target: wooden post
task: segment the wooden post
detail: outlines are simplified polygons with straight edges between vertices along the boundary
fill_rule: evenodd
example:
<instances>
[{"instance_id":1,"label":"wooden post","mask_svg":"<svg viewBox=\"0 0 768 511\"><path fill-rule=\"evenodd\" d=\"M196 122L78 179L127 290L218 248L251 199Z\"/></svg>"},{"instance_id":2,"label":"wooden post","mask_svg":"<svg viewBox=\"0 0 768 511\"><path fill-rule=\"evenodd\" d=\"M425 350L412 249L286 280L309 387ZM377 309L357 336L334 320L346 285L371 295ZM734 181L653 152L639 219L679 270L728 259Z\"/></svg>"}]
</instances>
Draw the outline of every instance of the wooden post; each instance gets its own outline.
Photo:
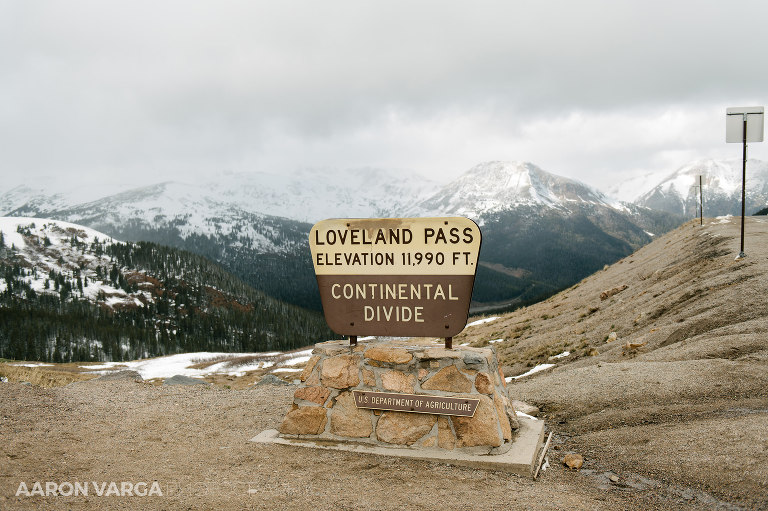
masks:
<instances>
[{"instance_id":1,"label":"wooden post","mask_svg":"<svg viewBox=\"0 0 768 511\"><path fill-rule=\"evenodd\" d=\"M355 335L353 335L349 337L350 342L350 346L356 346L357 344L357 336Z\"/></svg>"},{"instance_id":2,"label":"wooden post","mask_svg":"<svg viewBox=\"0 0 768 511\"><path fill-rule=\"evenodd\" d=\"M445 340L445 348L448 349L452 349L452 337L446 337Z\"/></svg>"}]
</instances>

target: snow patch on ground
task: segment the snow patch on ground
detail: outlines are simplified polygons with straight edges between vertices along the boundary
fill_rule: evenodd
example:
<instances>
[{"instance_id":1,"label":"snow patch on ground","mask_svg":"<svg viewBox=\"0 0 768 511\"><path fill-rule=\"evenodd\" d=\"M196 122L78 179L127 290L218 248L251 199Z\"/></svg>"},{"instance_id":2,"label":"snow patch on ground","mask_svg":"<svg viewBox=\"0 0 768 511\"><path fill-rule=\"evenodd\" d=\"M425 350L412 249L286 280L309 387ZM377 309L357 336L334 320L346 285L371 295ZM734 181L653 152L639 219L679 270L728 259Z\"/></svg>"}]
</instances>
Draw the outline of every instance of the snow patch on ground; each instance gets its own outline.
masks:
<instances>
[{"instance_id":1,"label":"snow patch on ground","mask_svg":"<svg viewBox=\"0 0 768 511\"><path fill-rule=\"evenodd\" d=\"M481 319L467 324L466 327L471 327L490 322L497 320L500 317L491 317L487 318Z\"/></svg>"},{"instance_id":2,"label":"snow patch on ground","mask_svg":"<svg viewBox=\"0 0 768 511\"><path fill-rule=\"evenodd\" d=\"M533 420L539 420L537 418L523 412L519 411L515 411L517 417L524 417Z\"/></svg>"},{"instance_id":3,"label":"snow patch on ground","mask_svg":"<svg viewBox=\"0 0 768 511\"><path fill-rule=\"evenodd\" d=\"M712 224L726 224L730 223L733 216L729 214L730 215L720 216L716 217Z\"/></svg>"},{"instance_id":4,"label":"snow patch on ground","mask_svg":"<svg viewBox=\"0 0 768 511\"><path fill-rule=\"evenodd\" d=\"M305 363L309 361L313 350L307 350L295 353L295 357L292 358L284 363L286 365L291 365L291 366L300 364Z\"/></svg>"},{"instance_id":5,"label":"snow patch on ground","mask_svg":"<svg viewBox=\"0 0 768 511\"><path fill-rule=\"evenodd\" d=\"M118 369L128 369L137 371L143 379L167 378L177 375L193 377L201 377L216 374L224 374L234 376L243 376L248 372L272 367L279 363L281 367L275 368L273 372L279 371L290 372L301 371L301 368L286 367L282 365L292 366L304 363L310 359L312 349L289 353L276 352L248 353L227 353L205 352L186 353L126 362L109 362L101 364L79 366L92 372L101 374ZM203 363L217 360L222 358L221 362L214 363L204 368L196 368L190 367ZM255 360L241 364L237 364L237 359L254 358Z\"/></svg>"},{"instance_id":6,"label":"snow patch on ground","mask_svg":"<svg viewBox=\"0 0 768 511\"><path fill-rule=\"evenodd\" d=\"M548 362L544 364L540 364L536 366L530 370L522 374L515 376L505 378L506 382L510 382L513 380L525 377L536 373L550 368L556 365Z\"/></svg>"}]
</instances>

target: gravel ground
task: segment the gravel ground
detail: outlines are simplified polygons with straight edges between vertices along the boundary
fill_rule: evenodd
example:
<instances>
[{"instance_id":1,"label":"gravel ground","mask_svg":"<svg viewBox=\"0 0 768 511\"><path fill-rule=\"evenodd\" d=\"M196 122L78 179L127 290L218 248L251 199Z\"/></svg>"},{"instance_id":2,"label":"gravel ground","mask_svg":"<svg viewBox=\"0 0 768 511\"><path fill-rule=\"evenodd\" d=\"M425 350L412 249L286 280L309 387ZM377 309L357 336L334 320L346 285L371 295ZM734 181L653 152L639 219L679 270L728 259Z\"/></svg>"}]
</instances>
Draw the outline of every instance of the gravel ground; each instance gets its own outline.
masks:
<instances>
[{"instance_id":1,"label":"gravel ground","mask_svg":"<svg viewBox=\"0 0 768 511\"><path fill-rule=\"evenodd\" d=\"M263 385L250 390L231 390L213 386L155 386L144 383L96 380L48 389L11 383L0 386L1 432L0 509L443 509L449 504L458 509L697 509L697 505L665 487L605 485L599 474L574 472L555 464L536 481L500 472L454 467L444 464L249 442L261 430L277 427L290 404L294 387ZM60 483L81 481L149 483L157 481L163 496L95 496L92 487L88 496L15 496L22 481L31 492L35 481Z\"/></svg>"}]
</instances>

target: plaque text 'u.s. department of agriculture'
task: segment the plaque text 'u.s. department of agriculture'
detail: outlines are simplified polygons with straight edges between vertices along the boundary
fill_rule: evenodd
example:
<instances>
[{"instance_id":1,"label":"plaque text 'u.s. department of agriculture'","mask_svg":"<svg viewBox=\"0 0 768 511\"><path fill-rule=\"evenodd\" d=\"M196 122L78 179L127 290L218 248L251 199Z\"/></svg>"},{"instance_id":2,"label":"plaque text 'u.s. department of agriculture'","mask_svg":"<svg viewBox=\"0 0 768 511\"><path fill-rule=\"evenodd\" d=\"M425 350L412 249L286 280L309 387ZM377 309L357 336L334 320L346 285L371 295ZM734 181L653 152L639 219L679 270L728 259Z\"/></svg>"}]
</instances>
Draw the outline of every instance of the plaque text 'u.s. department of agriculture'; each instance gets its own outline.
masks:
<instances>
[{"instance_id":1,"label":"plaque text 'u.s. department of agriculture'","mask_svg":"<svg viewBox=\"0 0 768 511\"><path fill-rule=\"evenodd\" d=\"M354 389L353 394L356 407L369 409L447 415L473 417L480 400L476 398L460 398L424 395L360 391Z\"/></svg>"}]
</instances>

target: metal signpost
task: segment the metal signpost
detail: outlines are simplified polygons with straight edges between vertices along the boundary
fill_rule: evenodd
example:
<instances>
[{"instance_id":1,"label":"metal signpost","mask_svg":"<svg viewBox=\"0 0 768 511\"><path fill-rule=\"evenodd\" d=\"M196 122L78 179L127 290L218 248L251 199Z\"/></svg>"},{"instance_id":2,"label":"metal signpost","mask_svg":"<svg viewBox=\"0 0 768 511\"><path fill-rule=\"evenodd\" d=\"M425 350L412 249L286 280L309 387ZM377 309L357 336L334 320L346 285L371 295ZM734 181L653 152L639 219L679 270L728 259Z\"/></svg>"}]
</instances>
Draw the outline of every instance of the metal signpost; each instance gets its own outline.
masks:
<instances>
[{"instance_id":1,"label":"metal signpost","mask_svg":"<svg viewBox=\"0 0 768 511\"><path fill-rule=\"evenodd\" d=\"M699 185L700 199L699 203L700 207L700 225L703 226L703 176L699 174Z\"/></svg>"},{"instance_id":2,"label":"metal signpost","mask_svg":"<svg viewBox=\"0 0 768 511\"><path fill-rule=\"evenodd\" d=\"M350 337L350 344L356 344L357 336L444 337L447 349L452 347L452 337L463 330L467 320L481 243L481 231L474 222L465 217L440 218L334 219L317 222L310 232L310 246L324 313L328 325L336 333Z\"/></svg>"},{"instance_id":3,"label":"metal signpost","mask_svg":"<svg viewBox=\"0 0 768 511\"><path fill-rule=\"evenodd\" d=\"M726 143L743 143L742 199L741 216L741 239L740 252L736 259L740 259L746 257L744 250L744 228L745 206L745 189L747 154L747 142L762 142L764 134L764 107L761 106L757 107L737 107L727 108L726 117Z\"/></svg>"},{"instance_id":4,"label":"metal signpost","mask_svg":"<svg viewBox=\"0 0 768 511\"><path fill-rule=\"evenodd\" d=\"M704 226L703 225L703 176L699 174L698 179L699 185L694 185L691 187L695 190L698 189L699 195L699 204L698 202L700 217L700 225Z\"/></svg>"}]
</instances>

